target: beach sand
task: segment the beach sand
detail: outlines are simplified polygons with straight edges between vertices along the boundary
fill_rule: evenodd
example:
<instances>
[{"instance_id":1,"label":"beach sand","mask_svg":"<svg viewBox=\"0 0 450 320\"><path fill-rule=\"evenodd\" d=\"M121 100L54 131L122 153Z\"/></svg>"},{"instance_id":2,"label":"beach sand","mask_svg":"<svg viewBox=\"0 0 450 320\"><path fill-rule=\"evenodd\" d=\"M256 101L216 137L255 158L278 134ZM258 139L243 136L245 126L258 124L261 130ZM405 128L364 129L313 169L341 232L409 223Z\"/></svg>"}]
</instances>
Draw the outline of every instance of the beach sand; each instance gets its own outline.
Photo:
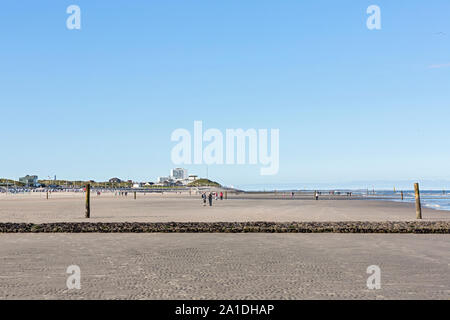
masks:
<instances>
[{"instance_id":1,"label":"beach sand","mask_svg":"<svg viewBox=\"0 0 450 320\"><path fill-rule=\"evenodd\" d=\"M418 234L170 234L102 234L98 233L88 234L0 234L0 299L447 299L450 295L449 257L450 243L448 235ZM415 208L412 204L342 197L316 201L307 196L291 199L286 195L230 195L229 200L215 201L213 207L203 207L200 195L178 194L138 194L136 201L131 193L125 198L106 193L98 196L93 192L91 202L91 219L84 219L84 195L80 193L53 193L47 201L45 194L0 195L0 222L133 222L219 222L272 221L276 222L303 221L404 221L415 220ZM366 285L367 268L374 264L381 268L382 290L369 290ZM75 264L81 268L81 290L68 290L66 268ZM424 221L450 221L450 212L423 209Z\"/></svg>"},{"instance_id":2,"label":"beach sand","mask_svg":"<svg viewBox=\"0 0 450 320\"><path fill-rule=\"evenodd\" d=\"M0 299L448 299L450 295L450 243L448 235L340 234L0 234ZM68 290L66 283L68 276L66 270L69 265L78 265L81 271L81 290ZM366 283L368 278L367 267L377 265L381 270L381 290L368 290Z\"/></svg>"},{"instance_id":3,"label":"beach sand","mask_svg":"<svg viewBox=\"0 0 450 320\"><path fill-rule=\"evenodd\" d=\"M323 200L315 201L309 196L299 196L293 199L286 195L281 194L273 195L230 195L228 200L219 200L214 202L212 207L204 207L199 195L161 193L149 194L138 193L136 201L132 193L128 193L128 197L115 197L113 193L102 193L99 197L93 192L91 198L91 219L84 219L84 212L85 203L83 193L52 193L47 201L45 193L33 193L14 195L0 194L0 222L29 222L34 223L57 222L81 222L85 221L96 222L236 222L259 221L282 222L305 221L414 221L416 213L414 205L409 203L373 200L364 200L360 198L336 197L332 200ZM423 221L450 221L450 211L441 211L423 208Z\"/></svg>"}]
</instances>

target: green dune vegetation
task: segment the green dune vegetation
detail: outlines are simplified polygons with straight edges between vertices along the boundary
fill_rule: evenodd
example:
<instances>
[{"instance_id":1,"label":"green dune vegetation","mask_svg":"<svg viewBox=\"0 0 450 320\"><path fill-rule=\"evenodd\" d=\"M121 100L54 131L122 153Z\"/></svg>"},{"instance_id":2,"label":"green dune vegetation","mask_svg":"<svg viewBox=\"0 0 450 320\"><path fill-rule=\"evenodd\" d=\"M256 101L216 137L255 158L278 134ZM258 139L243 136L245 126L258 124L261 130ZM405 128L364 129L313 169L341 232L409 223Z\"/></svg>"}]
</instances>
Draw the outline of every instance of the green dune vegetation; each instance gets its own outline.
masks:
<instances>
[{"instance_id":1,"label":"green dune vegetation","mask_svg":"<svg viewBox=\"0 0 450 320\"><path fill-rule=\"evenodd\" d=\"M82 181L56 180L42 179L37 181L41 187L55 186L65 188L81 188L85 186L89 183L93 188L131 188L133 185L133 183L129 181L111 182L108 181L104 182L97 182L92 180L88 181ZM212 181L208 179L199 179L192 182L187 185L188 186L178 185L163 186L159 185L144 185L140 188L151 189L174 189L190 187L222 187L218 182ZM0 186L21 187L25 186L25 184L11 179L0 178Z\"/></svg>"},{"instance_id":2,"label":"green dune vegetation","mask_svg":"<svg viewBox=\"0 0 450 320\"><path fill-rule=\"evenodd\" d=\"M199 179L197 180L192 182L188 184L188 187L220 187L222 186L218 183L214 181L212 181L208 179Z\"/></svg>"},{"instance_id":3,"label":"green dune vegetation","mask_svg":"<svg viewBox=\"0 0 450 320\"><path fill-rule=\"evenodd\" d=\"M0 178L0 186L24 186L24 184L20 182L13 180L10 179Z\"/></svg>"},{"instance_id":4,"label":"green dune vegetation","mask_svg":"<svg viewBox=\"0 0 450 320\"><path fill-rule=\"evenodd\" d=\"M83 187L90 183L91 187L98 188L129 188L133 186L132 182L123 181L119 182L97 182L92 180L88 181L84 181L78 180L80 181L57 180L38 180L38 184L39 183L44 186L57 186L70 188L75 187Z\"/></svg>"},{"instance_id":5,"label":"green dune vegetation","mask_svg":"<svg viewBox=\"0 0 450 320\"><path fill-rule=\"evenodd\" d=\"M47 186L52 185L50 186L55 186L67 187L71 188L72 187L83 187L87 185L88 183L92 186L90 187L105 188L127 188L132 187L133 183L124 181L119 183L103 182L97 182L92 180L90 181L77 181L55 180L39 180L38 182L42 185Z\"/></svg>"}]
</instances>

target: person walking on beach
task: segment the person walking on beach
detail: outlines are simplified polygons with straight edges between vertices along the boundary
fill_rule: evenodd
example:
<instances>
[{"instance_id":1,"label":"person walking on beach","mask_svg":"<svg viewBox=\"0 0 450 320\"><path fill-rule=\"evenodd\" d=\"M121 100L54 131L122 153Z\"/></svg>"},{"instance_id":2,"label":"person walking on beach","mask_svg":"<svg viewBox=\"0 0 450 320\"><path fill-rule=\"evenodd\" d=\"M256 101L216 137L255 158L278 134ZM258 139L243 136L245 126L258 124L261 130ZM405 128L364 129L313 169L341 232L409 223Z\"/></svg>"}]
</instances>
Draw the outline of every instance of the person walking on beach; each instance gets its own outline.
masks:
<instances>
[{"instance_id":1,"label":"person walking on beach","mask_svg":"<svg viewBox=\"0 0 450 320\"><path fill-rule=\"evenodd\" d=\"M319 200L319 195L318 191L315 191L315 200Z\"/></svg>"},{"instance_id":2,"label":"person walking on beach","mask_svg":"<svg viewBox=\"0 0 450 320\"><path fill-rule=\"evenodd\" d=\"M223 200L223 192L220 192L220 200Z\"/></svg>"},{"instance_id":3,"label":"person walking on beach","mask_svg":"<svg viewBox=\"0 0 450 320\"><path fill-rule=\"evenodd\" d=\"M204 206L206 206L206 193L202 193L203 205Z\"/></svg>"},{"instance_id":4,"label":"person walking on beach","mask_svg":"<svg viewBox=\"0 0 450 320\"><path fill-rule=\"evenodd\" d=\"M208 196L209 204L209 206L213 206L212 205L213 196L211 192L210 192Z\"/></svg>"}]
</instances>

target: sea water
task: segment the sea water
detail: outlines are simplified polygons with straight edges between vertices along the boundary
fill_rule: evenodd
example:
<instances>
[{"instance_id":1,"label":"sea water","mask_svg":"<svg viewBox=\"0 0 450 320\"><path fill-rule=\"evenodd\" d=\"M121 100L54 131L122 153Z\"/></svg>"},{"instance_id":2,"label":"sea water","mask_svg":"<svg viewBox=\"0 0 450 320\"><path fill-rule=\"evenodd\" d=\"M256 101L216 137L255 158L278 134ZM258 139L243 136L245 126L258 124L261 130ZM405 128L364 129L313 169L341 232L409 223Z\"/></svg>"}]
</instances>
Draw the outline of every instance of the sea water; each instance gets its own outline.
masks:
<instances>
[{"instance_id":1,"label":"sea water","mask_svg":"<svg viewBox=\"0 0 450 320\"><path fill-rule=\"evenodd\" d=\"M421 203L423 207L439 210L445 210L450 211L450 194L448 191L426 190L421 190L420 195ZM410 190L408 191L403 191L404 195L404 200L402 201L400 192L388 191L375 191L375 196L381 198L384 200L390 200L398 202L403 202L415 203L415 195L414 191ZM372 197L374 195L369 195Z\"/></svg>"},{"instance_id":2,"label":"sea water","mask_svg":"<svg viewBox=\"0 0 450 320\"><path fill-rule=\"evenodd\" d=\"M251 185L239 186L238 188L245 191L272 191L276 190L280 192L311 191L318 190L326 193L329 191L335 191L343 193L350 192L355 195L366 197L369 199L400 202L415 203L415 195L414 190L409 190L403 191L404 199L402 202L400 191L376 190L374 195L373 190L351 189L340 189L322 188L314 189L310 187L307 189L303 189L297 185L291 184L274 184L272 185ZM434 190L420 190L421 203L423 207L433 209L450 211L450 191Z\"/></svg>"}]
</instances>

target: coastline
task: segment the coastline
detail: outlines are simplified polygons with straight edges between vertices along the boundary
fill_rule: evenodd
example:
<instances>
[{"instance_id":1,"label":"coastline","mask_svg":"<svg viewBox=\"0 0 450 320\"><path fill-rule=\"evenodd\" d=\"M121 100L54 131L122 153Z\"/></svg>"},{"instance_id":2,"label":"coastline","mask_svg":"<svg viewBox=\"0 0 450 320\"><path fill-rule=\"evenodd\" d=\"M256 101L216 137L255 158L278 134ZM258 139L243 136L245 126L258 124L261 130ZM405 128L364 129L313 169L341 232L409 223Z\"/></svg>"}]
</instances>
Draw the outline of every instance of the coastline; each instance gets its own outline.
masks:
<instances>
[{"instance_id":1,"label":"coastline","mask_svg":"<svg viewBox=\"0 0 450 320\"><path fill-rule=\"evenodd\" d=\"M212 207L204 206L199 195L183 193L145 194L138 194L135 200L131 194L127 197L118 197L111 193L104 193L99 196L91 195L91 219L84 218L84 193L52 193L48 200L43 196L36 194L17 195L5 197L0 197L0 222L7 223L30 223L97 222L110 223L129 222L154 223L163 222L263 222L354 222L358 221L377 222L416 221L414 204L405 202L385 201L361 197L333 196L321 196L317 202L309 195L301 195L292 197L288 194L250 194L246 193L228 194L228 200L214 200ZM450 211L442 211L423 207L423 221L450 221Z\"/></svg>"}]
</instances>

